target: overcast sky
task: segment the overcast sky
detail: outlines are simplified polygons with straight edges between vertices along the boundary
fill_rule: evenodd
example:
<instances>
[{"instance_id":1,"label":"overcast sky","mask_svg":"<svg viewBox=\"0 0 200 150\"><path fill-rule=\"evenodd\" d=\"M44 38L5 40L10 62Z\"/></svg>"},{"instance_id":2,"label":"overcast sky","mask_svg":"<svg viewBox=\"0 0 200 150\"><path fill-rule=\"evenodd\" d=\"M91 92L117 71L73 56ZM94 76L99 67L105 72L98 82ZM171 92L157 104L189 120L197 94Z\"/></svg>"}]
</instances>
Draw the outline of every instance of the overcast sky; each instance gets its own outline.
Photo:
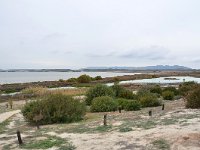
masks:
<instances>
[{"instance_id":1,"label":"overcast sky","mask_svg":"<svg viewBox=\"0 0 200 150\"><path fill-rule=\"evenodd\" d=\"M200 68L200 0L0 0L0 69L19 68L78 68L96 66L144 66L161 64L174 65L182 65L194 68Z\"/></svg>"}]
</instances>

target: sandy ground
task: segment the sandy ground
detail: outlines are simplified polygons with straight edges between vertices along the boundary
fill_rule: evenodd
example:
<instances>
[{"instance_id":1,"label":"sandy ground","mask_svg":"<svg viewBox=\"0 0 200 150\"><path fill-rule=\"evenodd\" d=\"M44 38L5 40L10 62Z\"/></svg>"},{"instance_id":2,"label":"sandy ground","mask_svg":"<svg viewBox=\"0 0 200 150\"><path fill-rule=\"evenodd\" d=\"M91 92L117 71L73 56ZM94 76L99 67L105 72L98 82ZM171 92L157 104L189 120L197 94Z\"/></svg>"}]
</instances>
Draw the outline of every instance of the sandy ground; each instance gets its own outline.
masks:
<instances>
[{"instance_id":1,"label":"sandy ground","mask_svg":"<svg viewBox=\"0 0 200 150\"><path fill-rule=\"evenodd\" d=\"M170 150L200 150L200 119L198 118L194 118L189 121L190 125L186 126L175 125L163 126L156 126L158 127L152 129L146 130L137 129L136 131L132 131L124 133L121 133L114 131L115 132L96 134L85 134L63 133L58 135L58 134L54 132L50 132L47 134L58 136L62 138L69 138L75 146L76 146L77 150L113 150L137 150L156 149L151 145L151 141L153 141L157 139L164 139L168 141L171 146ZM171 112L162 117L167 117L178 112ZM188 110L184 110L185 111L178 113L187 115L188 114ZM196 112L191 111L190 113L195 114Z\"/></svg>"},{"instance_id":2,"label":"sandy ground","mask_svg":"<svg viewBox=\"0 0 200 150\"><path fill-rule=\"evenodd\" d=\"M41 130L37 130L36 127L28 125L25 121L19 110L11 112L12 114L10 119L8 119L9 123L6 127L4 132L0 134L0 149L8 149L16 150L20 149L17 143L16 132L19 129L22 133L22 137L25 143L32 141L47 139L49 136L53 137L55 136L71 142L75 146L77 150L158 150L162 149L171 150L200 150L200 110L184 109L184 102L182 99L175 101L166 101L166 110L162 112L160 107L150 108L146 108L136 112L123 112L120 114L117 112L108 113L108 125L113 127L109 130L104 132L95 130L91 132L89 129L101 126L102 128L102 122L101 113L90 115L97 115L97 116L88 121L78 123L41 126ZM124 126L133 129L126 132L119 132ZM151 109L153 112L153 116L149 117L147 112ZM58 150L60 147L54 147L49 150ZM0 115L1 116L11 116L5 113ZM147 124L152 121L156 125ZM155 141L159 141L157 145L153 144ZM84 128L84 133L79 131ZM164 140L164 143L159 142ZM92 127L88 129L86 127Z\"/></svg>"},{"instance_id":3,"label":"sandy ground","mask_svg":"<svg viewBox=\"0 0 200 150\"><path fill-rule=\"evenodd\" d=\"M16 110L12 111L3 113L0 114L0 123L4 122L6 120L12 116L16 114L21 112L21 110Z\"/></svg>"}]
</instances>

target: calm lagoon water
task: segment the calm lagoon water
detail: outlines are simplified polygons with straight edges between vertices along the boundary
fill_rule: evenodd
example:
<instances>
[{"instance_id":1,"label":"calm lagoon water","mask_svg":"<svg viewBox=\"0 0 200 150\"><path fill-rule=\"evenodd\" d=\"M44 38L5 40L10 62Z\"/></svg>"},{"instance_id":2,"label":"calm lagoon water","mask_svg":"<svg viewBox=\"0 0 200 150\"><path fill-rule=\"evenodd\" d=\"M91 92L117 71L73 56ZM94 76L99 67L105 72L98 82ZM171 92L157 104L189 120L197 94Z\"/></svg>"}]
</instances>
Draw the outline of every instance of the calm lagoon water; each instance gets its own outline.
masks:
<instances>
[{"instance_id":1,"label":"calm lagoon water","mask_svg":"<svg viewBox=\"0 0 200 150\"><path fill-rule=\"evenodd\" d=\"M109 72L0 72L0 84L13 83L24 83L29 82L46 81L53 81L57 80L62 79L66 80L70 78L75 77L75 78L81 76L79 75L85 74L89 75L93 77L97 76L108 77L121 76L126 75L130 75L139 74L137 73L127 73Z\"/></svg>"},{"instance_id":2,"label":"calm lagoon water","mask_svg":"<svg viewBox=\"0 0 200 150\"><path fill-rule=\"evenodd\" d=\"M169 77L164 77L149 79L133 80L125 81L121 81L120 84L133 83L159 83L163 84L167 83L165 84L172 83L178 83L192 81L199 83L200 83L200 78L198 78L187 76L173 76ZM176 78L176 80L173 80L173 78ZM165 79L166 78L168 79Z\"/></svg>"}]
</instances>

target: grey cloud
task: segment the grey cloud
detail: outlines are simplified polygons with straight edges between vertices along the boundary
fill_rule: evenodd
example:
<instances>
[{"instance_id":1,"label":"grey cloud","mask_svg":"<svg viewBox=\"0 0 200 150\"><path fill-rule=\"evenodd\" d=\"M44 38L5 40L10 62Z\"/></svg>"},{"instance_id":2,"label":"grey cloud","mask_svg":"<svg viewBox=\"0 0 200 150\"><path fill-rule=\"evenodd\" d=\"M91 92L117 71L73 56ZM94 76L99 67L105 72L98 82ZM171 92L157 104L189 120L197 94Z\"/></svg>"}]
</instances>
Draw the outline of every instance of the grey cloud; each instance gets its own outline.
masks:
<instances>
[{"instance_id":1,"label":"grey cloud","mask_svg":"<svg viewBox=\"0 0 200 150\"><path fill-rule=\"evenodd\" d=\"M62 38L66 36L66 34L60 33L55 32L55 33L48 34L44 36L42 40L44 40L44 41L53 39Z\"/></svg>"},{"instance_id":2,"label":"grey cloud","mask_svg":"<svg viewBox=\"0 0 200 150\"><path fill-rule=\"evenodd\" d=\"M133 49L129 51L123 52L123 53L118 55L118 57L132 59L140 59L157 60L162 59L167 57L168 53L170 52L167 48L159 46L152 46L145 48Z\"/></svg>"},{"instance_id":3,"label":"grey cloud","mask_svg":"<svg viewBox=\"0 0 200 150\"><path fill-rule=\"evenodd\" d=\"M195 63L200 63L200 58L192 58L194 59L190 60L190 62Z\"/></svg>"},{"instance_id":4,"label":"grey cloud","mask_svg":"<svg viewBox=\"0 0 200 150\"><path fill-rule=\"evenodd\" d=\"M72 54L73 52L74 51L66 50L53 50L49 53L54 54Z\"/></svg>"},{"instance_id":5,"label":"grey cloud","mask_svg":"<svg viewBox=\"0 0 200 150\"><path fill-rule=\"evenodd\" d=\"M104 53L100 54L98 53L90 53L86 54L86 56L91 57L99 58L104 57L114 57L116 54L117 53L113 51L106 53L103 52L105 51L100 51ZM98 52L99 52L99 51L98 50Z\"/></svg>"}]
</instances>

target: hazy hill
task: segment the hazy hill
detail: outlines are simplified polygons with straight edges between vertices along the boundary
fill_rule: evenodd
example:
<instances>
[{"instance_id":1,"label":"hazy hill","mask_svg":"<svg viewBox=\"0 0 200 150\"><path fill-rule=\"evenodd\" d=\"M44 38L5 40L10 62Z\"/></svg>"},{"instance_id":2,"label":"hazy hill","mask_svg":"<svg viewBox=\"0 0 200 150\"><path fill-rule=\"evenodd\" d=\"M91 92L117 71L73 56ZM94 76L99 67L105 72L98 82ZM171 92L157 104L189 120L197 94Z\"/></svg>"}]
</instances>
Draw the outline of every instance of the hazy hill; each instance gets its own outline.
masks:
<instances>
[{"instance_id":1,"label":"hazy hill","mask_svg":"<svg viewBox=\"0 0 200 150\"><path fill-rule=\"evenodd\" d=\"M192 70L192 68L184 67L186 66L172 65L174 66L166 65L157 65L155 66L136 67L120 67L116 66L114 67L89 67L82 69L85 70Z\"/></svg>"}]
</instances>

